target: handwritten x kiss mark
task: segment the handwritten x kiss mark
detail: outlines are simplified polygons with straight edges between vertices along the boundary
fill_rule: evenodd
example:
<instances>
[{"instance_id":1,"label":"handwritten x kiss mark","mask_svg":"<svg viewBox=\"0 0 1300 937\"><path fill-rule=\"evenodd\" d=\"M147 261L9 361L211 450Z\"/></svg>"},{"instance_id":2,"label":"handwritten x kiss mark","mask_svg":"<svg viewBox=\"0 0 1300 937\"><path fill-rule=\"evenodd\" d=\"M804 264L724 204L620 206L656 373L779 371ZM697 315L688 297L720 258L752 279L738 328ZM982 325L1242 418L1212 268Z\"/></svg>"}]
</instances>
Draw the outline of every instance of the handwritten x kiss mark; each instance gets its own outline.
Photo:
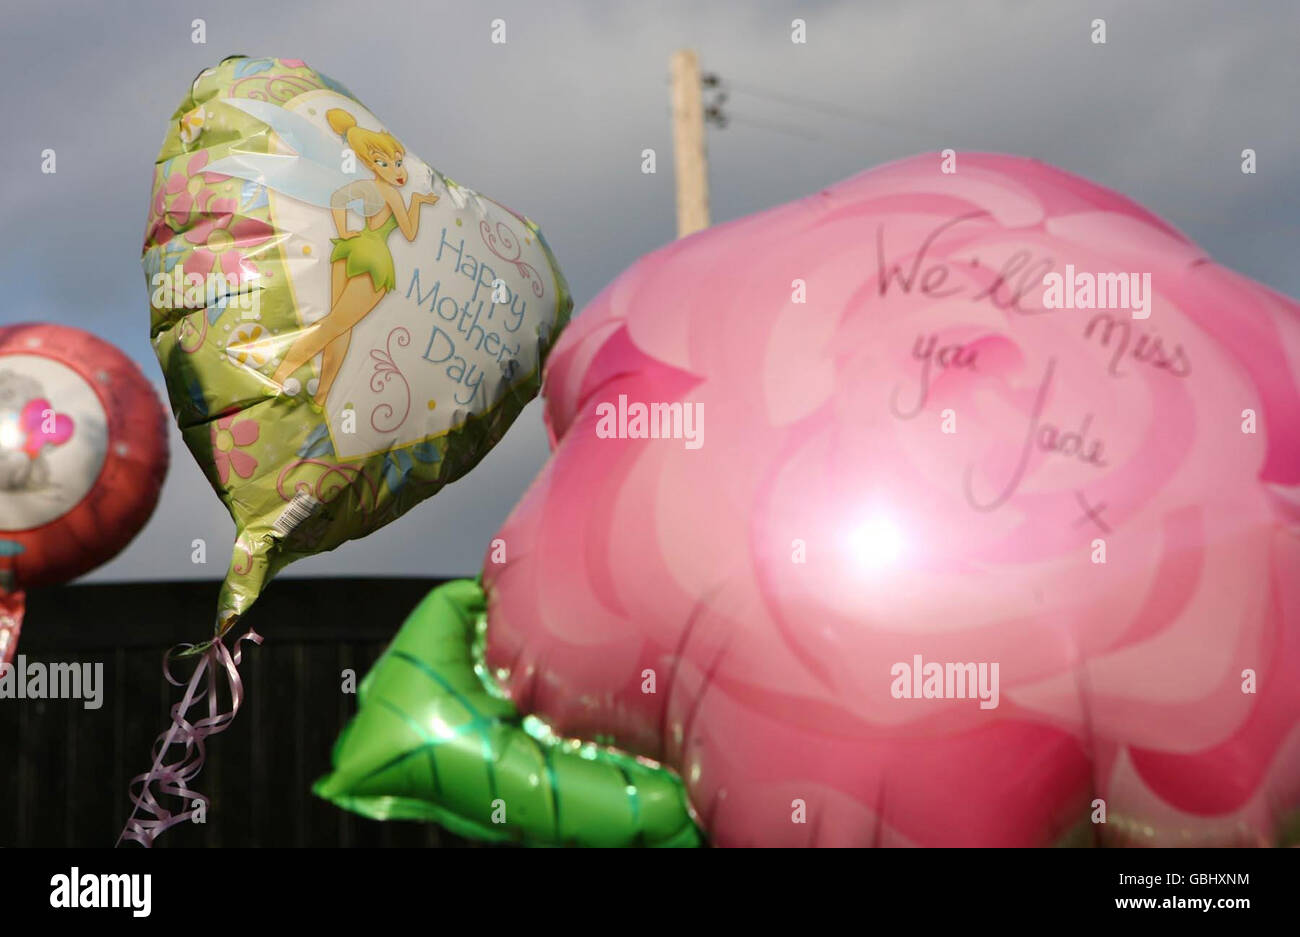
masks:
<instances>
[{"instance_id":1,"label":"handwritten x kiss mark","mask_svg":"<svg viewBox=\"0 0 1300 937\"><path fill-rule=\"evenodd\" d=\"M19 425L24 437L22 449L30 459L36 459L45 445L61 445L71 437L74 427L73 419L65 414L54 413L48 400L36 397L27 403L20 414Z\"/></svg>"},{"instance_id":2,"label":"handwritten x kiss mark","mask_svg":"<svg viewBox=\"0 0 1300 937\"><path fill-rule=\"evenodd\" d=\"M1084 512L1075 522L1076 527L1090 520L1096 523L1103 532L1109 534L1112 529L1101 519L1101 514L1108 506L1105 502L1101 502L1094 506L1090 504L1081 492L1075 491L1075 497Z\"/></svg>"}]
</instances>

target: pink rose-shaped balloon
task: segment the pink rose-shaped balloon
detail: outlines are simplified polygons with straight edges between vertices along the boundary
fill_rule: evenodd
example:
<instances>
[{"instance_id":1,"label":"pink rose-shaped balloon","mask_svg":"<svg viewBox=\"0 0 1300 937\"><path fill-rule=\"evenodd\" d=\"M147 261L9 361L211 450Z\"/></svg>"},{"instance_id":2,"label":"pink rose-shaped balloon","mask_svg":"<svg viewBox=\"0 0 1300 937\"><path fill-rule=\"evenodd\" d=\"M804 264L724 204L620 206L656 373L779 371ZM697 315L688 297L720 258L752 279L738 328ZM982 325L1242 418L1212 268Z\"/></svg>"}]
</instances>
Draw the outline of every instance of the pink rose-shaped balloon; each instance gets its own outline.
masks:
<instances>
[{"instance_id":1,"label":"pink rose-shaped balloon","mask_svg":"<svg viewBox=\"0 0 1300 937\"><path fill-rule=\"evenodd\" d=\"M563 335L548 364L546 414L556 452L501 531L505 560L488 553L489 658L517 705L565 735L606 740L678 770L700 825L716 845L1278 844L1300 805L1300 312L1295 303L1217 265L1178 232L1128 199L1031 159L965 154L955 175L927 155L872 170L805 199L692 236L645 257L606 289Z\"/></svg>"}]
</instances>

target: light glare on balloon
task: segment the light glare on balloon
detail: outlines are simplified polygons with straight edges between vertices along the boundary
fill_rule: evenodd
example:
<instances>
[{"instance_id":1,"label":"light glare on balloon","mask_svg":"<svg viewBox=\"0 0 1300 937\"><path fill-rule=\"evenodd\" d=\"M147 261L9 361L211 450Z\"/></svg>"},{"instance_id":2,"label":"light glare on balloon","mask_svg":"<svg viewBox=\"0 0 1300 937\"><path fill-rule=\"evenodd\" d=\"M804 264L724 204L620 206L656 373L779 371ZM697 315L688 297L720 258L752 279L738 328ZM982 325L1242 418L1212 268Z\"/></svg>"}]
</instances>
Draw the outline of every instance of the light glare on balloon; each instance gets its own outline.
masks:
<instances>
[{"instance_id":1,"label":"light glare on balloon","mask_svg":"<svg viewBox=\"0 0 1300 937\"><path fill-rule=\"evenodd\" d=\"M851 554L857 564L864 569L884 569L896 566L904 551L904 539L902 531L896 523L887 517L878 516L870 519L851 533L849 539Z\"/></svg>"},{"instance_id":2,"label":"light glare on balloon","mask_svg":"<svg viewBox=\"0 0 1300 937\"><path fill-rule=\"evenodd\" d=\"M0 420L0 448L9 449L16 449L21 445L22 435L19 429L17 419L11 415Z\"/></svg>"}]
</instances>

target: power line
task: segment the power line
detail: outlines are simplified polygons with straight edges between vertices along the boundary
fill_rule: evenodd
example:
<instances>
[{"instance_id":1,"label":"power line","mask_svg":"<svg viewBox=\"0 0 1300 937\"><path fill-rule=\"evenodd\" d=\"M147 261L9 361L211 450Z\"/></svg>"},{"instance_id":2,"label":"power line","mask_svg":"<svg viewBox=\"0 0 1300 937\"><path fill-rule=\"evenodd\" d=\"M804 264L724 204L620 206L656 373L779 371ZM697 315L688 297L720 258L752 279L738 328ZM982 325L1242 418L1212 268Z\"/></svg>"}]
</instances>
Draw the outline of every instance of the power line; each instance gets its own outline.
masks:
<instances>
[{"instance_id":1,"label":"power line","mask_svg":"<svg viewBox=\"0 0 1300 937\"><path fill-rule=\"evenodd\" d=\"M871 115L835 104L770 90L744 82L738 83L720 78L717 83L723 88L733 92L808 111L816 112L842 120L849 120L860 124L886 126L899 131L942 139L943 134L935 129L911 122Z\"/></svg>"},{"instance_id":2,"label":"power line","mask_svg":"<svg viewBox=\"0 0 1300 937\"><path fill-rule=\"evenodd\" d=\"M822 142L846 150L861 153L863 148L836 138L829 137L807 128L791 124L754 118L742 115L728 114L728 120L736 124L779 133L812 142Z\"/></svg>"},{"instance_id":3,"label":"power line","mask_svg":"<svg viewBox=\"0 0 1300 937\"><path fill-rule=\"evenodd\" d=\"M939 132L919 124L874 116L843 106L802 96L787 94L744 82L738 84L722 77L717 72L705 72L699 75L700 89L710 98L703 101L704 123L723 129L731 123L797 138L807 142L817 142L861 156L867 149L865 142L849 142L841 135L828 135L806 125L767 116L751 116L744 107L740 115L733 114L727 102L732 91L767 103L797 109L806 117L810 115L834 118L841 128L847 125L856 130L873 130L882 126L913 136L919 135L933 139L944 137Z\"/></svg>"}]
</instances>

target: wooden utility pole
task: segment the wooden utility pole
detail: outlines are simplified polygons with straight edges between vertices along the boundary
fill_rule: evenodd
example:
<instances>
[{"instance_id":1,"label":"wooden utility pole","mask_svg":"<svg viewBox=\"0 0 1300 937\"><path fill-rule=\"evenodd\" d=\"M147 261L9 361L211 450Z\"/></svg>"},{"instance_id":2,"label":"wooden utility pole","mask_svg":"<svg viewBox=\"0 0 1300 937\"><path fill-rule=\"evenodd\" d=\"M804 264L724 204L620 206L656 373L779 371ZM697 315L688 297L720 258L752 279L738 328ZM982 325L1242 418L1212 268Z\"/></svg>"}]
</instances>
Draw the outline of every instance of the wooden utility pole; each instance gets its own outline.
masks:
<instances>
[{"instance_id":1,"label":"wooden utility pole","mask_svg":"<svg viewBox=\"0 0 1300 937\"><path fill-rule=\"evenodd\" d=\"M670 61L678 237L684 237L709 226L708 184L700 69L695 50L683 49L674 53Z\"/></svg>"}]
</instances>

